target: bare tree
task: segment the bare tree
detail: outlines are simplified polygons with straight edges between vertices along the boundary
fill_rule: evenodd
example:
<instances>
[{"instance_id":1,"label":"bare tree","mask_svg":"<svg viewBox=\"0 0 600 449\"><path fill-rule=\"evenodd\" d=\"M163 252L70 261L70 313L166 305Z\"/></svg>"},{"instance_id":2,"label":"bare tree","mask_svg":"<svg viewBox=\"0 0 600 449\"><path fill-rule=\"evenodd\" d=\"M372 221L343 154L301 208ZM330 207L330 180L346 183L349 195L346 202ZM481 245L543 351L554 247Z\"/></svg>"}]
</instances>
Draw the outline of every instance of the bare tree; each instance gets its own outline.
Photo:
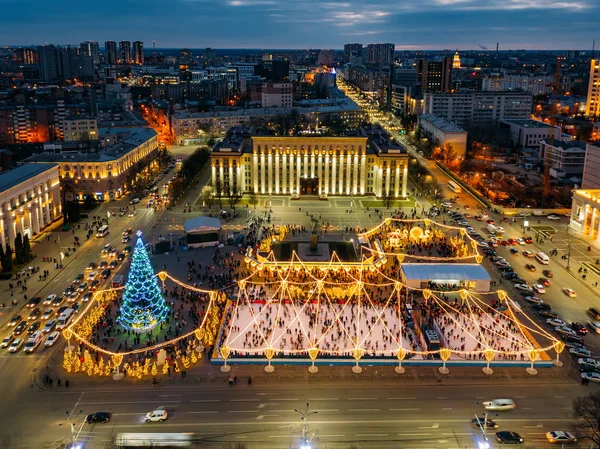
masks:
<instances>
[{"instance_id":1,"label":"bare tree","mask_svg":"<svg viewBox=\"0 0 600 449\"><path fill-rule=\"evenodd\" d=\"M248 197L249 204L253 206L254 210L256 210L256 205L258 204L259 200L257 195L255 191L252 191L249 196L249 199Z\"/></svg>"},{"instance_id":2,"label":"bare tree","mask_svg":"<svg viewBox=\"0 0 600 449\"><path fill-rule=\"evenodd\" d=\"M209 210L211 210L213 205L216 192L215 193L215 188L209 185L207 185L202 188L200 196L206 206L208 206Z\"/></svg>"},{"instance_id":3,"label":"bare tree","mask_svg":"<svg viewBox=\"0 0 600 449\"><path fill-rule=\"evenodd\" d=\"M228 200L231 208L235 211L235 207L242 195L241 196L241 192L235 184L230 188L229 193L229 195Z\"/></svg>"},{"instance_id":4,"label":"bare tree","mask_svg":"<svg viewBox=\"0 0 600 449\"><path fill-rule=\"evenodd\" d=\"M573 401L573 417L579 420L579 426L581 430L595 445L600 446L600 393L592 393L586 396L575 398Z\"/></svg>"},{"instance_id":5,"label":"bare tree","mask_svg":"<svg viewBox=\"0 0 600 449\"><path fill-rule=\"evenodd\" d=\"M219 204L219 207L221 211L223 208L222 203L223 193L223 187L222 183L220 179L218 179L214 187Z\"/></svg>"},{"instance_id":6,"label":"bare tree","mask_svg":"<svg viewBox=\"0 0 600 449\"><path fill-rule=\"evenodd\" d=\"M392 192L390 191L385 194L384 195L382 199L383 201L384 206L389 210L392 205L394 200L394 196Z\"/></svg>"}]
</instances>

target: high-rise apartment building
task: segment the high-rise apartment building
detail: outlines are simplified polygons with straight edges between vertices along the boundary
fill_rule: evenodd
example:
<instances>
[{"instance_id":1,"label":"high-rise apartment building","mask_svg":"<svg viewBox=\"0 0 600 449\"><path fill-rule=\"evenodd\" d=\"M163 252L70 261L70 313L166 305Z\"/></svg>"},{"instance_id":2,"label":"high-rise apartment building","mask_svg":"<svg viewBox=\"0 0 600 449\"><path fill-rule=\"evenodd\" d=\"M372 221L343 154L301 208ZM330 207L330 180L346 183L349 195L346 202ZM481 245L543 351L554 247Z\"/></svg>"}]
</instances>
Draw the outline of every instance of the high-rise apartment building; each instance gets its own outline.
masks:
<instances>
[{"instance_id":1,"label":"high-rise apartment building","mask_svg":"<svg viewBox=\"0 0 600 449\"><path fill-rule=\"evenodd\" d=\"M373 64L380 64L389 65L394 62L394 57L395 45L391 43L377 43L375 44L368 44L367 49L366 62Z\"/></svg>"},{"instance_id":2,"label":"high-rise apartment building","mask_svg":"<svg viewBox=\"0 0 600 449\"><path fill-rule=\"evenodd\" d=\"M84 76L88 77L94 74L93 62L91 57L80 53L74 48L67 47L63 48L52 45L38 46L40 73L41 78L46 81L53 81L76 78Z\"/></svg>"},{"instance_id":3,"label":"high-rise apartment building","mask_svg":"<svg viewBox=\"0 0 600 449\"><path fill-rule=\"evenodd\" d=\"M343 63L350 63L353 59L362 58L362 44L358 43L349 43L344 45L344 56Z\"/></svg>"},{"instance_id":4,"label":"high-rise apartment building","mask_svg":"<svg viewBox=\"0 0 600 449\"><path fill-rule=\"evenodd\" d=\"M129 41L120 41L119 44L119 60L121 64L130 64L132 63L132 59L131 42Z\"/></svg>"},{"instance_id":5,"label":"high-rise apartment building","mask_svg":"<svg viewBox=\"0 0 600 449\"><path fill-rule=\"evenodd\" d=\"M264 83L262 90L262 108L273 107L277 107L282 108L291 107L293 102L293 90L292 83Z\"/></svg>"},{"instance_id":6,"label":"high-rise apartment building","mask_svg":"<svg viewBox=\"0 0 600 449\"><path fill-rule=\"evenodd\" d=\"M17 65L26 64L35 64L39 63L38 53L35 49L29 48L19 48L13 50L13 60Z\"/></svg>"},{"instance_id":7,"label":"high-rise apartment building","mask_svg":"<svg viewBox=\"0 0 600 449\"><path fill-rule=\"evenodd\" d=\"M600 117L600 59L591 59L587 100L586 105L586 116L591 117Z\"/></svg>"},{"instance_id":8,"label":"high-rise apartment building","mask_svg":"<svg viewBox=\"0 0 600 449\"><path fill-rule=\"evenodd\" d=\"M185 48L180 51L179 56L179 63L183 65L192 65L193 61L193 54L191 50L189 49Z\"/></svg>"},{"instance_id":9,"label":"high-rise apartment building","mask_svg":"<svg viewBox=\"0 0 600 449\"><path fill-rule=\"evenodd\" d=\"M117 63L117 46L116 42L112 41L106 41L105 44L105 62L109 65L113 65Z\"/></svg>"},{"instance_id":10,"label":"high-rise apartment building","mask_svg":"<svg viewBox=\"0 0 600 449\"><path fill-rule=\"evenodd\" d=\"M135 41L134 43L133 41L133 62L137 65L143 65L144 63L144 46L143 42L139 41Z\"/></svg>"},{"instance_id":11,"label":"high-rise apartment building","mask_svg":"<svg viewBox=\"0 0 600 449\"><path fill-rule=\"evenodd\" d=\"M322 50L319 52L318 59L318 63L319 65L330 66L333 64L333 51L331 50Z\"/></svg>"},{"instance_id":12,"label":"high-rise apartment building","mask_svg":"<svg viewBox=\"0 0 600 449\"><path fill-rule=\"evenodd\" d=\"M451 90L451 73L453 61L451 57L445 57L440 61L432 61L425 59L419 59L417 62L417 80L424 92L447 92Z\"/></svg>"},{"instance_id":13,"label":"high-rise apartment building","mask_svg":"<svg viewBox=\"0 0 600 449\"><path fill-rule=\"evenodd\" d=\"M98 42L94 41L85 41L80 44L80 54L91 57L94 65L98 65L100 62L100 53L99 46Z\"/></svg>"}]
</instances>

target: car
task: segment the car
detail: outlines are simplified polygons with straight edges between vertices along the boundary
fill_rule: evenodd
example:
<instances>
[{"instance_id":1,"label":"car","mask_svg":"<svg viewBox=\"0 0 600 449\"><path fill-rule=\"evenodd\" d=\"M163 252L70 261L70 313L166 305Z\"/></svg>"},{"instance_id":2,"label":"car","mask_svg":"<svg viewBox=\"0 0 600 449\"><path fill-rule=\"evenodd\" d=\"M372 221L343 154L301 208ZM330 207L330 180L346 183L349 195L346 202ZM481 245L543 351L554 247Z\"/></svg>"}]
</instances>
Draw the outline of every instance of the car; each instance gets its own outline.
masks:
<instances>
[{"instance_id":1,"label":"car","mask_svg":"<svg viewBox=\"0 0 600 449\"><path fill-rule=\"evenodd\" d=\"M519 244L517 240L511 238L507 240L509 244L515 246L513 245L517 245Z\"/></svg>"},{"instance_id":2,"label":"car","mask_svg":"<svg viewBox=\"0 0 600 449\"><path fill-rule=\"evenodd\" d=\"M123 231L122 235L124 236L128 236L129 235L133 232L132 228L129 228L124 231Z\"/></svg>"},{"instance_id":3,"label":"car","mask_svg":"<svg viewBox=\"0 0 600 449\"><path fill-rule=\"evenodd\" d=\"M14 315L8 324L8 326L13 327L17 326L22 320L23 319L21 315Z\"/></svg>"},{"instance_id":4,"label":"car","mask_svg":"<svg viewBox=\"0 0 600 449\"><path fill-rule=\"evenodd\" d=\"M165 410L158 409L160 410L155 410L147 413L145 416L145 422L149 423L150 422L162 422L166 420L168 416L168 412Z\"/></svg>"},{"instance_id":5,"label":"car","mask_svg":"<svg viewBox=\"0 0 600 449\"><path fill-rule=\"evenodd\" d=\"M106 261L102 261L99 266L99 269L102 270L106 269L108 266L108 262Z\"/></svg>"},{"instance_id":6,"label":"car","mask_svg":"<svg viewBox=\"0 0 600 449\"><path fill-rule=\"evenodd\" d=\"M133 198L130 203L133 204L138 204L140 201L140 199L136 197L137 198Z\"/></svg>"},{"instance_id":7,"label":"car","mask_svg":"<svg viewBox=\"0 0 600 449\"><path fill-rule=\"evenodd\" d=\"M63 295L59 295L61 296L56 296L54 300L52 301L52 305L53 307L57 307L61 305L65 298Z\"/></svg>"},{"instance_id":8,"label":"car","mask_svg":"<svg viewBox=\"0 0 600 449\"><path fill-rule=\"evenodd\" d=\"M72 310L73 308L74 313L78 313L80 305L79 303L73 303L70 307Z\"/></svg>"},{"instance_id":9,"label":"car","mask_svg":"<svg viewBox=\"0 0 600 449\"><path fill-rule=\"evenodd\" d=\"M71 285L64 290L63 295L68 298L75 290Z\"/></svg>"},{"instance_id":10,"label":"car","mask_svg":"<svg viewBox=\"0 0 600 449\"><path fill-rule=\"evenodd\" d=\"M566 335L571 335L575 336L576 334L576 332L572 329L570 327L564 326L557 326L554 330L561 334Z\"/></svg>"},{"instance_id":11,"label":"car","mask_svg":"<svg viewBox=\"0 0 600 449\"><path fill-rule=\"evenodd\" d=\"M529 244L533 243L533 238L528 236L523 238L526 243Z\"/></svg>"},{"instance_id":12,"label":"car","mask_svg":"<svg viewBox=\"0 0 600 449\"><path fill-rule=\"evenodd\" d=\"M86 302L92 299L93 295L93 293L91 292L87 292L83 295L82 300L82 301Z\"/></svg>"},{"instance_id":13,"label":"car","mask_svg":"<svg viewBox=\"0 0 600 449\"><path fill-rule=\"evenodd\" d=\"M56 314L59 318L61 316L64 311L71 307L71 305L68 306L64 305L66 306L62 306L58 309L57 310Z\"/></svg>"},{"instance_id":14,"label":"car","mask_svg":"<svg viewBox=\"0 0 600 449\"><path fill-rule=\"evenodd\" d=\"M586 312L595 320L600 320L600 313L597 309L593 308L588 308Z\"/></svg>"},{"instance_id":15,"label":"car","mask_svg":"<svg viewBox=\"0 0 600 449\"><path fill-rule=\"evenodd\" d=\"M541 276L538 280L538 282L546 287L552 286L551 285L551 281L549 279L542 277Z\"/></svg>"},{"instance_id":16,"label":"car","mask_svg":"<svg viewBox=\"0 0 600 449\"><path fill-rule=\"evenodd\" d=\"M501 444L519 444L523 443L523 439L518 433L509 431L501 431L496 433L496 440Z\"/></svg>"},{"instance_id":17,"label":"car","mask_svg":"<svg viewBox=\"0 0 600 449\"><path fill-rule=\"evenodd\" d=\"M134 209L130 211L128 215L128 217L132 218L133 217L136 215L136 210Z\"/></svg>"},{"instance_id":18,"label":"car","mask_svg":"<svg viewBox=\"0 0 600 449\"><path fill-rule=\"evenodd\" d=\"M580 372L582 373L587 372L591 372L600 373L600 367L593 365L583 364L585 365L579 365Z\"/></svg>"},{"instance_id":19,"label":"car","mask_svg":"<svg viewBox=\"0 0 600 449\"><path fill-rule=\"evenodd\" d=\"M59 338L61 332L55 331L48 336L45 342L45 346L48 347L50 347L54 345Z\"/></svg>"},{"instance_id":20,"label":"car","mask_svg":"<svg viewBox=\"0 0 600 449\"><path fill-rule=\"evenodd\" d=\"M536 296L527 296L525 297L526 301L527 301L532 304L541 304L545 302L540 298Z\"/></svg>"},{"instance_id":21,"label":"car","mask_svg":"<svg viewBox=\"0 0 600 449\"><path fill-rule=\"evenodd\" d=\"M116 259L111 261L108 267L109 268L112 270L116 269L118 265L118 259L117 261Z\"/></svg>"},{"instance_id":22,"label":"car","mask_svg":"<svg viewBox=\"0 0 600 449\"><path fill-rule=\"evenodd\" d=\"M487 419L487 422L484 416L481 418L474 418L471 422L473 427L477 429L482 429L480 428L485 427L487 429L495 429L499 427L497 423L491 419Z\"/></svg>"},{"instance_id":23,"label":"car","mask_svg":"<svg viewBox=\"0 0 600 449\"><path fill-rule=\"evenodd\" d=\"M105 255L108 254L112 247L112 245L110 244L105 244L101 252Z\"/></svg>"},{"instance_id":24,"label":"car","mask_svg":"<svg viewBox=\"0 0 600 449\"><path fill-rule=\"evenodd\" d=\"M526 284L515 284L514 288L515 287L518 290L524 292L532 292L533 290L531 287Z\"/></svg>"},{"instance_id":25,"label":"car","mask_svg":"<svg viewBox=\"0 0 600 449\"><path fill-rule=\"evenodd\" d=\"M44 299L43 303L44 305L48 305L52 304L52 303L57 296L56 294L50 294Z\"/></svg>"},{"instance_id":26,"label":"car","mask_svg":"<svg viewBox=\"0 0 600 449\"><path fill-rule=\"evenodd\" d=\"M592 321L588 321L587 323L589 328L593 330L595 333L600 334L600 321L594 320Z\"/></svg>"},{"instance_id":27,"label":"car","mask_svg":"<svg viewBox=\"0 0 600 449\"><path fill-rule=\"evenodd\" d=\"M83 282L79 284L76 291L81 293L86 291L88 287L88 286L87 282Z\"/></svg>"},{"instance_id":28,"label":"car","mask_svg":"<svg viewBox=\"0 0 600 449\"><path fill-rule=\"evenodd\" d=\"M489 247L488 243L487 243L484 241L480 241L478 244L479 247L483 248L487 248Z\"/></svg>"},{"instance_id":29,"label":"car","mask_svg":"<svg viewBox=\"0 0 600 449\"><path fill-rule=\"evenodd\" d=\"M564 321L560 319L554 318L556 319L548 319L547 318L546 323L555 327L562 326L567 326L567 323Z\"/></svg>"},{"instance_id":30,"label":"car","mask_svg":"<svg viewBox=\"0 0 600 449\"><path fill-rule=\"evenodd\" d=\"M531 264L526 264L525 267L528 271L533 272L534 272L538 269L537 268L535 265Z\"/></svg>"},{"instance_id":31,"label":"car","mask_svg":"<svg viewBox=\"0 0 600 449\"><path fill-rule=\"evenodd\" d=\"M27 326L27 322L26 321L22 321L16 326L12 333L14 336L22 334L25 330Z\"/></svg>"},{"instance_id":32,"label":"car","mask_svg":"<svg viewBox=\"0 0 600 449\"><path fill-rule=\"evenodd\" d=\"M558 314L555 312L551 310L547 310L543 309L544 310L536 310L536 312L539 316L550 319L556 319L558 318Z\"/></svg>"},{"instance_id":33,"label":"car","mask_svg":"<svg viewBox=\"0 0 600 449\"><path fill-rule=\"evenodd\" d=\"M522 255L528 258L536 257L535 256L535 254L533 252L526 250L525 249L522 253Z\"/></svg>"},{"instance_id":34,"label":"car","mask_svg":"<svg viewBox=\"0 0 600 449\"><path fill-rule=\"evenodd\" d=\"M578 322L572 322L570 326L571 328L577 332L577 334L582 335L584 336L588 334L588 329L582 324Z\"/></svg>"},{"instance_id":35,"label":"car","mask_svg":"<svg viewBox=\"0 0 600 449\"><path fill-rule=\"evenodd\" d=\"M532 287L535 292L539 294L544 294L546 291L543 285L539 284L534 284Z\"/></svg>"},{"instance_id":36,"label":"car","mask_svg":"<svg viewBox=\"0 0 600 449\"><path fill-rule=\"evenodd\" d=\"M46 333L52 332L56 326L56 320L53 319L53 320L48 321L45 325L43 329L43 332Z\"/></svg>"},{"instance_id":37,"label":"car","mask_svg":"<svg viewBox=\"0 0 600 449\"><path fill-rule=\"evenodd\" d=\"M576 344L580 346L584 346L584 342L583 338L577 335L562 335L562 339L567 343L569 343Z\"/></svg>"},{"instance_id":38,"label":"car","mask_svg":"<svg viewBox=\"0 0 600 449\"><path fill-rule=\"evenodd\" d=\"M16 353L20 348L23 344L23 338L16 338L11 344L9 348L9 352L12 353Z\"/></svg>"},{"instance_id":39,"label":"car","mask_svg":"<svg viewBox=\"0 0 600 449\"><path fill-rule=\"evenodd\" d=\"M24 352L27 353L33 353L41 342L42 340L42 336L41 332L38 331L33 334L25 344L24 348Z\"/></svg>"},{"instance_id":40,"label":"car","mask_svg":"<svg viewBox=\"0 0 600 449\"><path fill-rule=\"evenodd\" d=\"M572 347L568 348L569 353L576 356L586 358L590 358L592 354L591 351L586 348L576 347Z\"/></svg>"},{"instance_id":41,"label":"car","mask_svg":"<svg viewBox=\"0 0 600 449\"><path fill-rule=\"evenodd\" d=\"M112 248L109 253L109 256L112 257L116 257L118 253L118 250L116 248Z\"/></svg>"},{"instance_id":42,"label":"car","mask_svg":"<svg viewBox=\"0 0 600 449\"><path fill-rule=\"evenodd\" d=\"M97 264L93 261L89 263L87 267L87 270L95 270L97 268Z\"/></svg>"},{"instance_id":43,"label":"car","mask_svg":"<svg viewBox=\"0 0 600 449\"><path fill-rule=\"evenodd\" d=\"M571 298L575 298L577 296L576 292L573 289L566 287L564 288L563 289L563 293L569 297Z\"/></svg>"},{"instance_id":44,"label":"car","mask_svg":"<svg viewBox=\"0 0 600 449\"><path fill-rule=\"evenodd\" d=\"M119 262L121 262L125 260L125 254L123 253L118 253L117 256L116 260Z\"/></svg>"},{"instance_id":45,"label":"car","mask_svg":"<svg viewBox=\"0 0 600 449\"><path fill-rule=\"evenodd\" d=\"M546 218L550 220L560 220L560 216L558 215L552 214L548 214Z\"/></svg>"},{"instance_id":46,"label":"car","mask_svg":"<svg viewBox=\"0 0 600 449\"><path fill-rule=\"evenodd\" d=\"M84 275L82 272L75 277L74 282L75 283L79 284L80 283L83 281Z\"/></svg>"},{"instance_id":47,"label":"car","mask_svg":"<svg viewBox=\"0 0 600 449\"><path fill-rule=\"evenodd\" d=\"M550 431L546 433L546 437L550 443L577 443L577 437L573 434L569 432L561 431Z\"/></svg>"},{"instance_id":48,"label":"car","mask_svg":"<svg viewBox=\"0 0 600 449\"><path fill-rule=\"evenodd\" d=\"M503 240L499 243L503 246L505 246L505 247L510 245L510 243L504 240Z\"/></svg>"},{"instance_id":49,"label":"car","mask_svg":"<svg viewBox=\"0 0 600 449\"><path fill-rule=\"evenodd\" d=\"M27 334L31 335L32 334L38 330L41 326L41 322L37 321L33 323L32 323L27 330Z\"/></svg>"},{"instance_id":50,"label":"car","mask_svg":"<svg viewBox=\"0 0 600 449\"><path fill-rule=\"evenodd\" d=\"M523 238L517 238L516 240L519 245L525 245L526 242L525 241Z\"/></svg>"},{"instance_id":51,"label":"car","mask_svg":"<svg viewBox=\"0 0 600 449\"><path fill-rule=\"evenodd\" d=\"M119 212L119 217L121 217L125 215L126 214L126 210L122 208L121 208Z\"/></svg>"},{"instance_id":52,"label":"car","mask_svg":"<svg viewBox=\"0 0 600 449\"><path fill-rule=\"evenodd\" d=\"M93 272L90 272L87 279L90 281L91 281L95 280L98 275L99 274L95 271L91 271Z\"/></svg>"},{"instance_id":53,"label":"car","mask_svg":"<svg viewBox=\"0 0 600 449\"><path fill-rule=\"evenodd\" d=\"M122 238L121 243L125 244L130 242L131 238L127 235Z\"/></svg>"},{"instance_id":54,"label":"car","mask_svg":"<svg viewBox=\"0 0 600 449\"><path fill-rule=\"evenodd\" d=\"M41 314L41 310L39 307L35 307L27 318L27 320L34 320L38 318Z\"/></svg>"},{"instance_id":55,"label":"car","mask_svg":"<svg viewBox=\"0 0 600 449\"><path fill-rule=\"evenodd\" d=\"M53 315L54 311L54 310L50 308L51 309L46 309L44 313L42 314L41 319L43 320L47 320Z\"/></svg>"},{"instance_id":56,"label":"car","mask_svg":"<svg viewBox=\"0 0 600 449\"><path fill-rule=\"evenodd\" d=\"M80 294L80 292L78 291L74 291L67 297L68 302L75 302L78 298Z\"/></svg>"},{"instance_id":57,"label":"car","mask_svg":"<svg viewBox=\"0 0 600 449\"><path fill-rule=\"evenodd\" d=\"M106 268L106 269L102 271L101 276L102 279L106 279L110 276L111 272L112 271L108 268Z\"/></svg>"},{"instance_id":58,"label":"car","mask_svg":"<svg viewBox=\"0 0 600 449\"><path fill-rule=\"evenodd\" d=\"M532 308L537 311L551 311L552 309L550 305L545 303L542 303L538 304L533 304Z\"/></svg>"},{"instance_id":59,"label":"car","mask_svg":"<svg viewBox=\"0 0 600 449\"><path fill-rule=\"evenodd\" d=\"M41 300L41 298L39 297L33 297L27 302L26 307L29 308L34 308L38 306Z\"/></svg>"},{"instance_id":60,"label":"car","mask_svg":"<svg viewBox=\"0 0 600 449\"><path fill-rule=\"evenodd\" d=\"M130 254L132 250L131 246L125 246L123 250L124 253L126 254Z\"/></svg>"},{"instance_id":61,"label":"car","mask_svg":"<svg viewBox=\"0 0 600 449\"><path fill-rule=\"evenodd\" d=\"M90 414L86 416L85 421L87 424L102 423L106 423L110 421L112 414L108 412L95 412L97 413Z\"/></svg>"},{"instance_id":62,"label":"car","mask_svg":"<svg viewBox=\"0 0 600 449\"><path fill-rule=\"evenodd\" d=\"M510 399L493 399L495 400L483 402L483 405L486 410L496 410L494 411L510 410L515 409L516 405L514 401Z\"/></svg>"},{"instance_id":63,"label":"car","mask_svg":"<svg viewBox=\"0 0 600 449\"><path fill-rule=\"evenodd\" d=\"M550 270L543 270L542 272L545 277L549 278L553 278L554 275L552 271Z\"/></svg>"},{"instance_id":64,"label":"car","mask_svg":"<svg viewBox=\"0 0 600 449\"><path fill-rule=\"evenodd\" d=\"M8 348L13 340L14 340L14 336L11 334L10 334L4 338L0 344L0 348Z\"/></svg>"},{"instance_id":65,"label":"car","mask_svg":"<svg viewBox=\"0 0 600 449\"><path fill-rule=\"evenodd\" d=\"M100 281L98 280L93 280L90 284L90 289L91 291L95 291L100 283Z\"/></svg>"},{"instance_id":66,"label":"car","mask_svg":"<svg viewBox=\"0 0 600 449\"><path fill-rule=\"evenodd\" d=\"M596 359L588 358L579 358L577 361L579 365L592 365L597 367L600 368L600 361Z\"/></svg>"},{"instance_id":67,"label":"car","mask_svg":"<svg viewBox=\"0 0 600 449\"><path fill-rule=\"evenodd\" d=\"M509 252L514 255L518 255L519 253L517 249L515 248L511 248L510 247Z\"/></svg>"}]
</instances>

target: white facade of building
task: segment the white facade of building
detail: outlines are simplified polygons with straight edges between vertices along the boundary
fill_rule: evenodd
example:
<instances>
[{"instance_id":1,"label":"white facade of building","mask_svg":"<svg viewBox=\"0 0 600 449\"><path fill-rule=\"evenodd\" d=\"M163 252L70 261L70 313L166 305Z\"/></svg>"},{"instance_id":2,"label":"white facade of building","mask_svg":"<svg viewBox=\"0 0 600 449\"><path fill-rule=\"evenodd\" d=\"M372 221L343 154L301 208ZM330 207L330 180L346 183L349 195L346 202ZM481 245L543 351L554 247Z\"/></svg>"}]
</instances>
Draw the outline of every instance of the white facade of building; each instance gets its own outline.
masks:
<instances>
[{"instance_id":1,"label":"white facade of building","mask_svg":"<svg viewBox=\"0 0 600 449\"><path fill-rule=\"evenodd\" d=\"M447 144L451 145L458 158L462 158L466 157L467 139L468 132L447 121L434 115L420 115L418 118L418 126L421 131L440 146L443 147Z\"/></svg>"},{"instance_id":2,"label":"white facade of building","mask_svg":"<svg viewBox=\"0 0 600 449\"><path fill-rule=\"evenodd\" d=\"M76 118L74 119L65 119L63 123L64 131L64 141L86 141L98 139L98 127L96 119L82 118Z\"/></svg>"},{"instance_id":3,"label":"white facade of building","mask_svg":"<svg viewBox=\"0 0 600 449\"><path fill-rule=\"evenodd\" d=\"M42 165L34 164L25 164L0 174L0 242L5 249L7 242L14 250L14 239L18 233L31 237L39 233L47 226L62 215L61 206L59 178L59 166L47 164Z\"/></svg>"},{"instance_id":4,"label":"white facade of building","mask_svg":"<svg viewBox=\"0 0 600 449\"><path fill-rule=\"evenodd\" d=\"M291 83L263 83L262 90L262 107L266 108L271 107L284 108L291 107L293 102L293 88Z\"/></svg>"},{"instance_id":5,"label":"white facade of building","mask_svg":"<svg viewBox=\"0 0 600 449\"><path fill-rule=\"evenodd\" d=\"M502 120L501 123L510 126L511 143L522 148L530 148L538 150L540 160L544 158L542 150L542 140L548 141L551 138L556 139L560 139L561 135L561 131L560 127L553 126L540 121L526 119L524 120Z\"/></svg>"},{"instance_id":6,"label":"white facade of building","mask_svg":"<svg viewBox=\"0 0 600 449\"><path fill-rule=\"evenodd\" d=\"M515 75L493 76L487 76L482 79L482 91L521 91L526 93L530 93L534 95L544 95L552 93L552 85L554 81L553 75L537 76L531 75Z\"/></svg>"}]
</instances>

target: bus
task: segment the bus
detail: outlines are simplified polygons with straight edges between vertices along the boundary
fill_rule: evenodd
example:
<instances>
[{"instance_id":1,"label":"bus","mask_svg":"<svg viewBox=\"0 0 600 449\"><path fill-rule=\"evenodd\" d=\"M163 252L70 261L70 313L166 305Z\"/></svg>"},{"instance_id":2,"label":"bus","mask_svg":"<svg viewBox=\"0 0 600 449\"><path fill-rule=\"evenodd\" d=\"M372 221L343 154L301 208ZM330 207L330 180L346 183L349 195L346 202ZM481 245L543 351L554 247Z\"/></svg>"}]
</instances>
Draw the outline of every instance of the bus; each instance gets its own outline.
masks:
<instances>
[{"instance_id":1,"label":"bus","mask_svg":"<svg viewBox=\"0 0 600 449\"><path fill-rule=\"evenodd\" d=\"M59 330L61 330L68 326L68 325L73 317L74 313L74 309L68 308L59 316L56 328Z\"/></svg>"},{"instance_id":2,"label":"bus","mask_svg":"<svg viewBox=\"0 0 600 449\"><path fill-rule=\"evenodd\" d=\"M451 191L455 193L460 193L462 192L462 188L455 182L451 180L451 181L448 182L448 186Z\"/></svg>"},{"instance_id":3,"label":"bus","mask_svg":"<svg viewBox=\"0 0 600 449\"><path fill-rule=\"evenodd\" d=\"M109 233L109 229L108 225L102 225L98 230L96 234L96 237L99 238L105 237Z\"/></svg>"},{"instance_id":4,"label":"bus","mask_svg":"<svg viewBox=\"0 0 600 449\"><path fill-rule=\"evenodd\" d=\"M549 263L549 258L546 254L542 252L538 252L535 257L536 257L537 261L544 265L548 265Z\"/></svg>"},{"instance_id":5,"label":"bus","mask_svg":"<svg viewBox=\"0 0 600 449\"><path fill-rule=\"evenodd\" d=\"M159 447L166 447L170 448L181 447L190 447L192 444L193 433L119 433L115 440L117 447L128 448L142 448L153 449Z\"/></svg>"}]
</instances>

